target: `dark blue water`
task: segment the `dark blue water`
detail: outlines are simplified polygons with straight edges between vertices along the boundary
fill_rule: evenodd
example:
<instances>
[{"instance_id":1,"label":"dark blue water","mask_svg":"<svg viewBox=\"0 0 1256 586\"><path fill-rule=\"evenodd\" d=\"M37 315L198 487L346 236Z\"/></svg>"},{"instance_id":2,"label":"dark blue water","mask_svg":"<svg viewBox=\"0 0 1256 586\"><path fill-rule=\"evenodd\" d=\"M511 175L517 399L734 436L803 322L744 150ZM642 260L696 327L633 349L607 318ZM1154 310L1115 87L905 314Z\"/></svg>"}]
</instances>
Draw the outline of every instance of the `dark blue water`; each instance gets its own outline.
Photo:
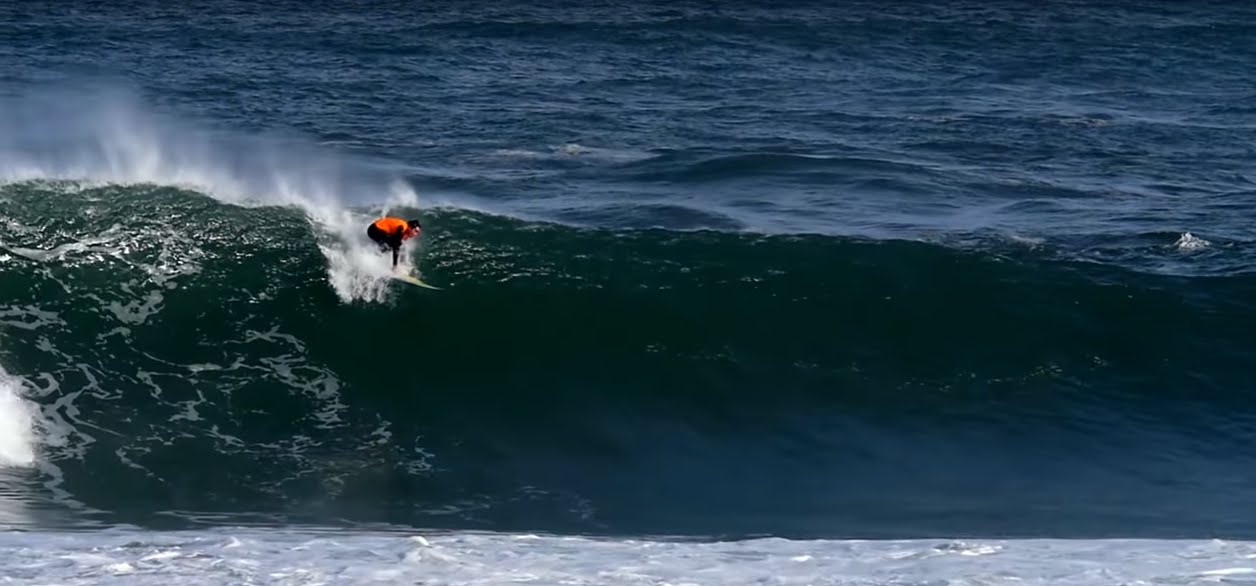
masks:
<instances>
[{"instance_id":1,"label":"dark blue water","mask_svg":"<svg viewBox=\"0 0 1256 586\"><path fill-rule=\"evenodd\" d=\"M1256 7L1243 3L947 2L925 4L585 3L551 7L500 3L392 3L0 4L0 367L0 494L13 504L0 521L21 527L95 522L164 527L204 523L378 523L483 529L703 535L1171 537L1252 536L1256 369L1256 84ZM381 278L381 258L362 242L365 225L383 211L424 218L425 236L410 258L442 292L411 290Z\"/></svg>"}]
</instances>

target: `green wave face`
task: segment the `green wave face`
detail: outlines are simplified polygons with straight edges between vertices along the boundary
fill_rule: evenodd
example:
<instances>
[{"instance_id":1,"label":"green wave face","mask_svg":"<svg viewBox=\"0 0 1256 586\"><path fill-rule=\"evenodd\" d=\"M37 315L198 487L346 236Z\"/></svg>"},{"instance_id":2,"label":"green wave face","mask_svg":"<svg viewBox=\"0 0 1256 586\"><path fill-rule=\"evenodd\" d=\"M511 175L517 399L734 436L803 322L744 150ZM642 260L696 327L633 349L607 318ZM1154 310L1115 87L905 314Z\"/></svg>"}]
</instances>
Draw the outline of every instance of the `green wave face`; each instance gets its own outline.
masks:
<instances>
[{"instance_id":1,"label":"green wave face","mask_svg":"<svg viewBox=\"0 0 1256 586\"><path fill-rule=\"evenodd\" d=\"M364 241L370 209L320 216L297 207L239 207L187 190L151 184L96 185L36 181L1 187L0 360L33 406L39 465L19 498L46 509L78 509L73 517L153 524L276 519L613 532L670 527L674 533L737 533L766 525L785 533L865 535L1006 531L1005 518L1036 530L1083 534L1099 524L1174 515L1173 499L1203 492L1216 503L1189 513L1199 526L1237 529L1243 494L1183 479L1227 469L1227 482L1247 482L1242 463L1255 437L1249 428L1254 282L1251 276L1173 278L1054 258L1045 253L900 241L696 232L590 230L448 209L425 211L423 243L407 255L438 292L389 281L378 272L388 261ZM1108 502L1080 499L1104 486L1120 486L1125 497ZM990 516L963 514L977 505Z\"/></svg>"}]
</instances>

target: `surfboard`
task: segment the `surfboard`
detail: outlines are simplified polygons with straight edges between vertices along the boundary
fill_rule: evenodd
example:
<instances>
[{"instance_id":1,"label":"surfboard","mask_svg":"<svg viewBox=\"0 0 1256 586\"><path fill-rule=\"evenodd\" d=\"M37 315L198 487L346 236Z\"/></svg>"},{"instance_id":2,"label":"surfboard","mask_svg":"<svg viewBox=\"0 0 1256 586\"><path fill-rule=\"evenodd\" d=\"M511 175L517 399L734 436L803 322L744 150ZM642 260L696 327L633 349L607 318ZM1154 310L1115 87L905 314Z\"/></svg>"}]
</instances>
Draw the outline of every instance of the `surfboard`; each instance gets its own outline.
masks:
<instances>
[{"instance_id":1,"label":"surfboard","mask_svg":"<svg viewBox=\"0 0 1256 586\"><path fill-rule=\"evenodd\" d=\"M421 287L434 290L442 290L441 288L428 284L416 276L409 274L399 274L395 273L391 275L392 279L404 282Z\"/></svg>"}]
</instances>

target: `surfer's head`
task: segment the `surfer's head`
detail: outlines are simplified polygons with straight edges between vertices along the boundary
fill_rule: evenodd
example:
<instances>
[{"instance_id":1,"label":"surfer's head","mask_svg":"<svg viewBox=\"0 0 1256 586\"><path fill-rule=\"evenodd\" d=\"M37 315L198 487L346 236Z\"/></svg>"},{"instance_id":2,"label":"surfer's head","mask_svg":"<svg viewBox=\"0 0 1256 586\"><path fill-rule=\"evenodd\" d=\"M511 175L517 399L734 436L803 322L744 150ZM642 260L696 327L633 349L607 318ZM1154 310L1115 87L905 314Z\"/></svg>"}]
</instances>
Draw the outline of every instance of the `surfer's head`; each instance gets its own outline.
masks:
<instances>
[{"instance_id":1,"label":"surfer's head","mask_svg":"<svg viewBox=\"0 0 1256 586\"><path fill-rule=\"evenodd\" d=\"M421 224L418 219L407 220L407 228L405 232L405 238L417 237L421 231Z\"/></svg>"}]
</instances>

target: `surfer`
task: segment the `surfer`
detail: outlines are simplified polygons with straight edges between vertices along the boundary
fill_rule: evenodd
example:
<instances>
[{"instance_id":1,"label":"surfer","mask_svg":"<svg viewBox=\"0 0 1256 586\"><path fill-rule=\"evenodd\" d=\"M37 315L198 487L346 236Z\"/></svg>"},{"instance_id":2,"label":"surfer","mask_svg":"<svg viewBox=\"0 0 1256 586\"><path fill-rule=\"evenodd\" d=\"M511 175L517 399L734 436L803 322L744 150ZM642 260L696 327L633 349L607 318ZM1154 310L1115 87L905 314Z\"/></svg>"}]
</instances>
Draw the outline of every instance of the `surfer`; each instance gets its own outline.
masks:
<instances>
[{"instance_id":1,"label":"surfer","mask_svg":"<svg viewBox=\"0 0 1256 586\"><path fill-rule=\"evenodd\" d=\"M367 229L368 236L379 245L382 252L391 250L393 267L397 267L399 250L405 240L419 236L421 232L421 224L417 219L405 220L393 217L383 217L373 222Z\"/></svg>"}]
</instances>

